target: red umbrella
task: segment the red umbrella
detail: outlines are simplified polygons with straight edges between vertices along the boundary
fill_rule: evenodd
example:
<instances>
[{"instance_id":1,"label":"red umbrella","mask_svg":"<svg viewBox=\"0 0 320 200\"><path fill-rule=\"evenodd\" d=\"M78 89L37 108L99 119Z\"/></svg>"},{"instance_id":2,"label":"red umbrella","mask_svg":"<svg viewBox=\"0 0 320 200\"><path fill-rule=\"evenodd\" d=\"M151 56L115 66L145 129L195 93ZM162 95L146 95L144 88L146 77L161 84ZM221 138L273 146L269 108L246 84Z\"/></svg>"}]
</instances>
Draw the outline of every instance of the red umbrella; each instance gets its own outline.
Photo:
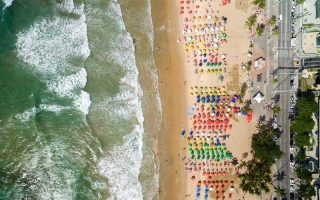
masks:
<instances>
[{"instance_id":1,"label":"red umbrella","mask_svg":"<svg viewBox=\"0 0 320 200\"><path fill-rule=\"evenodd\" d=\"M192 11L190 10L187 12L190 14L192 14Z\"/></svg>"}]
</instances>

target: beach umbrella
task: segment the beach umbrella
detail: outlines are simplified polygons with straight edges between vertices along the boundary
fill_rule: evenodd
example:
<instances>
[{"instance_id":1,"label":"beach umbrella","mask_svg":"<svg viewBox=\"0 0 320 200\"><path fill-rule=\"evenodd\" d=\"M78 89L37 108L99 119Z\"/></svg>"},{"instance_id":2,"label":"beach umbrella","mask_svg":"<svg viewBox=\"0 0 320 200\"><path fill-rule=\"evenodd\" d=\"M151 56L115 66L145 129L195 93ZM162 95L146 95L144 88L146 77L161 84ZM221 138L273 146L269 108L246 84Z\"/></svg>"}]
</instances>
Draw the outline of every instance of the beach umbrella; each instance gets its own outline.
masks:
<instances>
[{"instance_id":1,"label":"beach umbrella","mask_svg":"<svg viewBox=\"0 0 320 200\"><path fill-rule=\"evenodd\" d=\"M186 132L184 129L181 133L182 136L184 136Z\"/></svg>"},{"instance_id":2,"label":"beach umbrella","mask_svg":"<svg viewBox=\"0 0 320 200\"><path fill-rule=\"evenodd\" d=\"M226 154L226 158L231 159L232 158L232 154L228 152Z\"/></svg>"}]
</instances>

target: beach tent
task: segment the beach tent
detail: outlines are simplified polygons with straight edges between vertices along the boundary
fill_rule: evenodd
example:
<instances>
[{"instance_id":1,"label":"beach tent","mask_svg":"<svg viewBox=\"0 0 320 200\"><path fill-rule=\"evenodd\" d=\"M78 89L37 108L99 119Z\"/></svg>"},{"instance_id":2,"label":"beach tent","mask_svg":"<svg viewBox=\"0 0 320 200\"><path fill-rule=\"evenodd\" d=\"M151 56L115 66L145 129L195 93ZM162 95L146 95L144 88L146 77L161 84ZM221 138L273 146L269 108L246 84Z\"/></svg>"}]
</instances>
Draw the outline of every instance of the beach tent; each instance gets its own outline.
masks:
<instances>
[{"instance_id":1,"label":"beach tent","mask_svg":"<svg viewBox=\"0 0 320 200\"><path fill-rule=\"evenodd\" d=\"M264 96L260 91L254 96L254 100L258 101L257 102L257 103L261 103L264 99Z\"/></svg>"}]
</instances>

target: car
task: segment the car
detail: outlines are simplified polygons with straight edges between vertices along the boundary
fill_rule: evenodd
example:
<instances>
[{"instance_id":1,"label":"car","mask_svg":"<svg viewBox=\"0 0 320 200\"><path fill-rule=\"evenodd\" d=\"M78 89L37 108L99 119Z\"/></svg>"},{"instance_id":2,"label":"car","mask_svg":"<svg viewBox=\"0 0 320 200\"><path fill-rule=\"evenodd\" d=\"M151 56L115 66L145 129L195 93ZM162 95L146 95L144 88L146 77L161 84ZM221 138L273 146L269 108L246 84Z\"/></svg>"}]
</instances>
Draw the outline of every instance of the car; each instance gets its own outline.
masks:
<instances>
[{"instance_id":1,"label":"car","mask_svg":"<svg viewBox=\"0 0 320 200\"><path fill-rule=\"evenodd\" d=\"M297 150L295 148L291 147L290 148L290 153L292 153L293 153ZM290 160L293 160L293 155L291 154L290 154ZM291 156L291 155L292 155L292 159Z\"/></svg>"},{"instance_id":2,"label":"car","mask_svg":"<svg viewBox=\"0 0 320 200\"><path fill-rule=\"evenodd\" d=\"M293 178L290 178L290 185L293 185L295 182Z\"/></svg>"},{"instance_id":3,"label":"car","mask_svg":"<svg viewBox=\"0 0 320 200\"><path fill-rule=\"evenodd\" d=\"M293 162L294 161L294 157L292 153L290 153L290 162ZM293 148L294 149L292 146L290 149L290 151L292 147Z\"/></svg>"},{"instance_id":4,"label":"car","mask_svg":"<svg viewBox=\"0 0 320 200\"><path fill-rule=\"evenodd\" d=\"M294 186L292 185L290 185L290 192L295 192Z\"/></svg>"},{"instance_id":5,"label":"car","mask_svg":"<svg viewBox=\"0 0 320 200\"><path fill-rule=\"evenodd\" d=\"M279 15L278 18L281 22L282 20L282 15Z\"/></svg>"},{"instance_id":6,"label":"car","mask_svg":"<svg viewBox=\"0 0 320 200\"><path fill-rule=\"evenodd\" d=\"M290 96L290 102L294 102L294 96Z\"/></svg>"}]
</instances>

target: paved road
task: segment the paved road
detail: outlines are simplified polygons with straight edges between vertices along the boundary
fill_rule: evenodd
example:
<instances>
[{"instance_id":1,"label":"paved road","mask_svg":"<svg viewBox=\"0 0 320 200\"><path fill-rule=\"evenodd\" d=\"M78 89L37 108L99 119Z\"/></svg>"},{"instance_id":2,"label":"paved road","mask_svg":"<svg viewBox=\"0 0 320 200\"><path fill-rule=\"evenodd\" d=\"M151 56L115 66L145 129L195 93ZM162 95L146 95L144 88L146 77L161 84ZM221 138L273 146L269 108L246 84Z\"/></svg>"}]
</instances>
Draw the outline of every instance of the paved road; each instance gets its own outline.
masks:
<instances>
[{"instance_id":1,"label":"paved road","mask_svg":"<svg viewBox=\"0 0 320 200\"><path fill-rule=\"evenodd\" d=\"M283 20L279 21L280 33L278 43L277 55L278 61L278 65L279 69L277 70L278 74L278 85L276 90L279 91L280 97L279 105L281 109L281 111L277 119L279 127L282 132L281 136L278 141L281 149L284 153L283 157L277 162L277 166L278 172L284 172L285 175L283 180L279 182L281 188L285 189L287 194L287 199L290 199L290 175L292 171L289 160L290 156L290 141L289 118L289 102L291 93L289 92L290 88L290 79L289 77L290 69L284 69L280 67L292 67L293 62L292 57L292 49L290 48L291 36L290 30L291 0L281 0L278 6L279 8L279 15L282 15L282 19Z\"/></svg>"}]
</instances>

